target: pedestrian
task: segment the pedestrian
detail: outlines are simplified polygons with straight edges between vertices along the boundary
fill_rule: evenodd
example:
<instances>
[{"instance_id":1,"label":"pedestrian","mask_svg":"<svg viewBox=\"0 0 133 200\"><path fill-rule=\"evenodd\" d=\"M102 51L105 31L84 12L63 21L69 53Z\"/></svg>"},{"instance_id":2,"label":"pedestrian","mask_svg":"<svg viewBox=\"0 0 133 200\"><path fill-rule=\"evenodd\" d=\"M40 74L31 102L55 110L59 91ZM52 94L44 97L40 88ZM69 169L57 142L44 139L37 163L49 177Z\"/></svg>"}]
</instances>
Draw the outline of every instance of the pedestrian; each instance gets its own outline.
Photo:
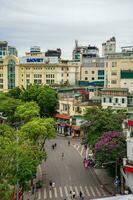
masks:
<instances>
[{"instance_id":1,"label":"pedestrian","mask_svg":"<svg viewBox=\"0 0 133 200\"><path fill-rule=\"evenodd\" d=\"M79 195L81 199L84 199L83 194L80 190Z\"/></svg>"},{"instance_id":2,"label":"pedestrian","mask_svg":"<svg viewBox=\"0 0 133 200\"><path fill-rule=\"evenodd\" d=\"M50 189L51 191L52 185L52 181L49 182Z\"/></svg>"},{"instance_id":3,"label":"pedestrian","mask_svg":"<svg viewBox=\"0 0 133 200\"><path fill-rule=\"evenodd\" d=\"M70 141L68 141L68 146L70 146Z\"/></svg>"},{"instance_id":4,"label":"pedestrian","mask_svg":"<svg viewBox=\"0 0 133 200\"><path fill-rule=\"evenodd\" d=\"M74 191L73 190L72 195L73 199L75 199L76 195Z\"/></svg>"},{"instance_id":5,"label":"pedestrian","mask_svg":"<svg viewBox=\"0 0 133 200\"><path fill-rule=\"evenodd\" d=\"M70 191L70 198L72 199L73 198L71 189Z\"/></svg>"},{"instance_id":6,"label":"pedestrian","mask_svg":"<svg viewBox=\"0 0 133 200\"><path fill-rule=\"evenodd\" d=\"M62 161L64 157L64 153L62 151Z\"/></svg>"},{"instance_id":7,"label":"pedestrian","mask_svg":"<svg viewBox=\"0 0 133 200\"><path fill-rule=\"evenodd\" d=\"M54 145L55 149L57 146L56 142Z\"/></svg>"},{"instance_id":8,"label":"pedestrian","mask_svg":"<svg viewBox=\"0 0 133 200\"><path fill-rule=\"evenodd\" d=\"M52 146L52 147L54 151L54 147L55 147L53 143Z\"/></svg>"},{"instance_id":9,"label":"pedestrian","mask_svg":"<svg viewBox=\"0 0 133 200\"><path fill-rule=\"evenodd\" d=\"M53 189L55 186L55 182L53 182L52 185Z\"/></svg>"}]
</instances>

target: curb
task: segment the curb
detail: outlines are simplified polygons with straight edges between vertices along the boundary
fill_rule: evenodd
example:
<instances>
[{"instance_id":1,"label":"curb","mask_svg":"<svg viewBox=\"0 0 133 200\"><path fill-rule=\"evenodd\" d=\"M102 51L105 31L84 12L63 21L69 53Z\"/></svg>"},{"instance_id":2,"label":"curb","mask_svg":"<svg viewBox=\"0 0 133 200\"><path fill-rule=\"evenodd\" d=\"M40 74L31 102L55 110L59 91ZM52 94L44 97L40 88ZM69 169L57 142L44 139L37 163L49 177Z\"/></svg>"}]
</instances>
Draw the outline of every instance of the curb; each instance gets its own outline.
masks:
<instances>
[{"instance_id":1,"label":"curb","mask_svg":"<svg viewBox=\"0 0 133 200\"><path fill-rule=\"evenodd\" d=\"M99 178L97 174L96 173L94 168L92 168L93 171L97 180L100 184L102 188L104 188L105 191L114 196L114 191L109 191L107 188L102 182Z\"/></svg>"}]
</instances>

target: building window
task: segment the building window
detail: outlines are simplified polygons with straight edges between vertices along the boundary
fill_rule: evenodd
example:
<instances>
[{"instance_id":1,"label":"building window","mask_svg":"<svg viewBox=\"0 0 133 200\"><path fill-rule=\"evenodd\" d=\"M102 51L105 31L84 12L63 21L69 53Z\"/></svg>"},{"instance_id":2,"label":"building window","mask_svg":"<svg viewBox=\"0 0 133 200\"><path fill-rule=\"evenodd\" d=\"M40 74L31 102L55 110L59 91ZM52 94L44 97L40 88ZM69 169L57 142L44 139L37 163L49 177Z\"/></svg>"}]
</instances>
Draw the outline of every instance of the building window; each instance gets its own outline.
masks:
<instances>
[{"instance_id":1,"label":"building window","mask_svg":"<svg viewBox=\"0 0 133 200\"><path fill-rule=\"evenodd\" d=\"M3 85L0 85L0 89L3 89Z\"/></svg>"},{"instance_id":2,"label":"building window","mask_svg":"<svg viewBox=\"0 0 133 200\"><path fill-rule=\"evenodd\" d=\"M111 80L111 84L117 84L117 80Z\"/></svg>"},{"instance_id":3,"label":"building window","mask_svg":"<svg viewBox=\"0 0 133 200\"><path fill-rule=\"evenodd\" d=\"M117 72L116 71L112 71L111 75L117 75Z\"/></svg>"},{"instance_id":4,"label":"building window","mask_svg":"<svg viewBox=\"0 0 133 200\"><path fill-rule=\"evenodd\" d=\"M92 76L92 80L95 80L94 76L93 78Z\"/></svg>"},{"instance_id":5,"label":"building window","mask_svg":"<svg viewBox=\"0 0 133 200\"><path fill-rule=\"evenodd\" d=\"M96 71L92 71L92 74L96 73L94 72Z\"/></svg>"},{"instance_id":6,"label":"building window","mask_svg":"<svg viewBox=\"0 0 133 200\"><path fill-rule=\"evenodd\" d=\"M67 78L69 76L68 72L67 74Z\"/></svg>"},{"instance_id":7,"label":"building window","mask_svg":"<svg viewBox=\"0 0 133 200\"><path fill-rule=\"evenodd\" d=\"M67 71L69 71L69 67L67 67Z\"/></svg>"},{"instance_id":8,"label":"building window","mask_svg":"<svg viewBox=\"0 0 133 200\"><path fill-rule=\"evenodd\" d=\"M88 74L88 71L85 71L85 74Z\"/></svg>"},{"instance_id":9,"label":"building window","mask_svg":"<svg viewBox=\"0 0 133 200\"><path fill-rule=\"evenodd\" d=\"M103 80L105 78L103 77L98 77L99 80Z\"/></svg>"},{"instance_id":10,"label":"building window","mask_svg":"<svg viewBox=\"0 0 133 200\"><path fill-rule=\"evenodd\" d=\"M8 89L13 89L15 86L15 64L14 60L9 60L8 65Z\"/></svg>"},{"instance_id":11,"label":"building window","mask_svg":"<svg viewBox=\"0 0 133 200\"><path fill-rule=\"evenodd\" d=\"M3 79L0 79L0 83L3 83Z\"/></svg>"},{"instance_id":12,"label":"building window","mask_svg":"<svg viewBox=\"0 0 133 200\"><path fill-rule=\"evenodd\" d=\"M98 75L102 75L103 77L104 73L104 70L98 70Z\"/></svg>"},{"instance_id":13,"label":"building window","mask_svg":"<svg viewBox=\"0 0 133 200\"><path fill-rule=\"evenodd\" d=\"M34 79L34 84L41 84L42 82L42 80L40 79Z\"/></svg>"},{"instance_id":14,"label":"building window","mask_svg":"<svg viewBox=\"0 0 133 200\"><path fill-rule=\"evenodd\" d=\"M123 97L122 99L122 103L125 103L125 99Z\"/></svg>"},{"instance_id":15,"label":"building window","mask_svg":"<svg viewBox=\"0 0 133 200\"><path fill-rule=\"evenodd\" d=\"M104 96L103 100L104 104L106 102L106 98Z\"/></svg>"},{"instance_id":16,"label":"building window","mask_svg":"<svg viewBox=\"0 0 133 200\"><path fill-rule=\"evenodd\" d=\"M112 62L112 67L117 67L117 62Z\"/></svg>"},{"instance_id":17,"label":"building window","mask_svg":"<svg viewBox=\"0 0 133 200\"><path fill-rule=\"evenodd\" d=\"M0 74L0 77L3 77L3 74Z\"/></svg>"},{"instance_id":18,"label":"building window","mask_svg":"<svg viewBox=\"0 0 133 200\"><path fill-rule=\"evenodd\" d=\"M118 98L115 98L115 103L118 103Z\"/></svg>"},{"instance_id":19,"label":"building window","mask_svg":"<svg viewBox=\"0 0 133 200\"><path fill-rule=\"evenodd\" d=\"M62 72L64 70L63 66L62 68Z\"/></svg>"},{"instance_id":20,"label":"building window","mask_svg":"<svg viewBox=\"0 0 133 200\"><path fill-rule=\"evenodd\" d=\"M26 78L30 78L30 74L26 74Z\"/></svg>"},{"instance_id":21,"label":"building window","mask_svg":"<svg viewBox=\"0 0 133 200\"><path fill-rule=\"evenodd\" d=\"M63 72L61 76L63 77Z\"/></svg>"},{"instance_id":22,"label":"building window","mask_svg":"<svg viewBox=\"0 0 133 200\"><path fill-rule=\"evenodd\" d=\"M85 80L88 80L88 77L85 77Z\"/></svg>"},{"instance_id":23,"label":"building window","mask_svg":"<svg viewBox=\"0 0 133 200\"><path fill-rule=\"evenodd\" d=\"M109 103L112 103L112 98L109 98Z\"/></svg>"}]
</instances>

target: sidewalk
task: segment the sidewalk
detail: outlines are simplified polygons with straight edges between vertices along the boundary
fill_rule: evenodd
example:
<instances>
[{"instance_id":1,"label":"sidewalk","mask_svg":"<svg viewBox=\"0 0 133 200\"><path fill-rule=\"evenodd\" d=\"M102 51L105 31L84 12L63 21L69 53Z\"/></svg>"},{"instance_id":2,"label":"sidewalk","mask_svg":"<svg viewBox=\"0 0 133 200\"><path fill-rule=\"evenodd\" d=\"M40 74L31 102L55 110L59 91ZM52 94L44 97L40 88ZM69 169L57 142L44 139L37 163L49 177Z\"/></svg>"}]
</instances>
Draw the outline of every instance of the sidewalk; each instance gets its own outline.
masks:
<instances>
[{"instance_id":1,"label":"sidewalk","mask_svg":"<svg viewBox=\"0 0 133 200\"><path fill-rule=\"evenodd\" d=\"M101 185L101 187L103 187L109 194L113 195L115 194L114 179L108 175L107 171L105 170L107 169L103 169L93 168L96 175L97 179Z\"/></svg>"}]
</instances>

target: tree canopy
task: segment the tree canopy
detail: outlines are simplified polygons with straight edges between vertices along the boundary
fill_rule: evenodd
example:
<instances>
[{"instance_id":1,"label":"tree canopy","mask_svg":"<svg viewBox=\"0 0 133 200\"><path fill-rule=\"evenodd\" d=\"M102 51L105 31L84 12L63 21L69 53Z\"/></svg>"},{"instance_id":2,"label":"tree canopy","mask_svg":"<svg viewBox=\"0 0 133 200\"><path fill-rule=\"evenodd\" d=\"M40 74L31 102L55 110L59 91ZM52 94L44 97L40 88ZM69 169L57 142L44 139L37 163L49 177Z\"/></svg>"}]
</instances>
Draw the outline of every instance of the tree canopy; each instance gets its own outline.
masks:
<instances>
[{"instance_id":1,"label":"tree canopy","mask_svg":"<svg viewBox=\"0 0 133 200\"><path fill-rule=\"evenodd\" d=\"M97 140L101 137L104 132L111 131L122 131L122 123L124 119L126 116L124 112L122 111L117 112L110 109L106 109L96 108L92 107L94 108L90 108L86 109L86 112L84 116L85 122L82 126L83 129L86 134L86 137L88 141L89 145L92 145L90 146L94 147Z\"/></svg>"},{"instance_id":2,"label":"tree canopy","mask_svg":"<svg viewBox=\"0 0 133 200\"><path fill-rule=\"evenodd\" d=\"M29 102L24 102L20 104L22 105L20 105L16 108L15 115L16 119L20 121L21 121L21 120L26 122L32 119L33 118L38 117L39 115L40 108L39 107L36 102L32 102L33 101Z\"/></svg>"},{"instance_id":3,"label":"tree canopy","mask_svg":"<svg viewBox=\"0 0 133 200\"><path fill-rule=\"evenodd\" d=\"M40 108L40 112L41 116L53 116L56 111L56 110L58 103L57 92L53 89L48 86L44 85L46 86L35 85L31 85L30 87L23 91L22 96L21 94L21 99L24 101L36 101Z\"/></svg>"}]
</instances>

